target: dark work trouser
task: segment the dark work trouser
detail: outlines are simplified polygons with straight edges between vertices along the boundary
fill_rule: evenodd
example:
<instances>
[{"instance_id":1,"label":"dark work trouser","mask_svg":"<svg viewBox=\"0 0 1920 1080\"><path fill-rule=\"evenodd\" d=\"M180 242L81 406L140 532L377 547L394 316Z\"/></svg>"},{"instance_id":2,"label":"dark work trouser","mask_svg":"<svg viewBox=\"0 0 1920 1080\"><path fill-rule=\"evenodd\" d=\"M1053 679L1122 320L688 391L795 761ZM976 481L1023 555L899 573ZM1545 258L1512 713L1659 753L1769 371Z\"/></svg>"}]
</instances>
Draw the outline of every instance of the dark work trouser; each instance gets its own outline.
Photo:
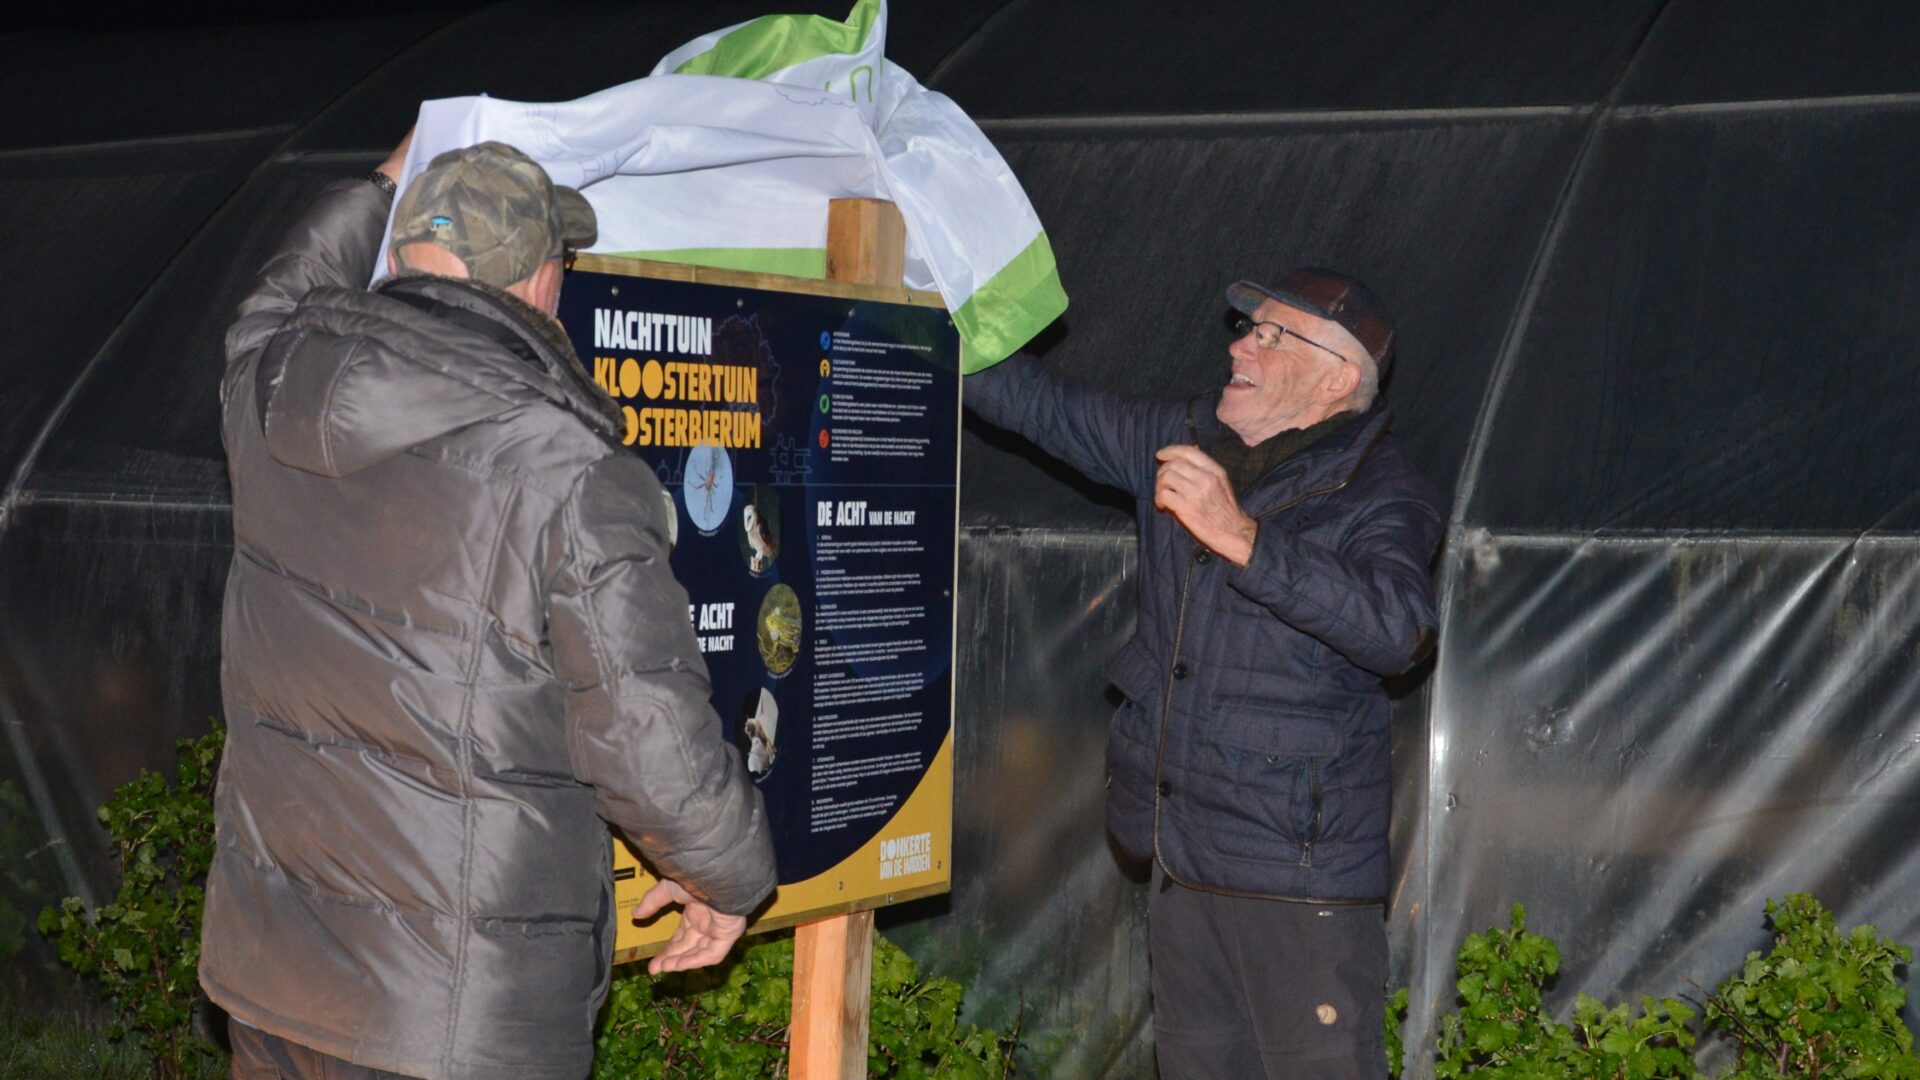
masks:
<instances>
[{"instance_id":1,"label":"dark work trouser","mask_svg":"<svg viewBox=\"0 0 1920 1080\"><path fill-rule=\"evenodd\" d=\"M1171 883L1157 864L1150 889L1149 932L1154 1035L1161 1080L1381 1080L1387 1075L1383 1030L1387 948L1383 909L1378 906L1326 906L1220 896Z\"/></svg>"},{"instance_id":2,"label":"dark work trouser","mask_svg":"<svg viewBox=\"0 0 1920 1080\"><path fill-rule=\"evenodd\" d=\"M231 1080L410 1080L401 1074L360 1066L270 1034L235 1020L229 1022L229 1039L232 1051Z\"/></svg>"}]
</instances>

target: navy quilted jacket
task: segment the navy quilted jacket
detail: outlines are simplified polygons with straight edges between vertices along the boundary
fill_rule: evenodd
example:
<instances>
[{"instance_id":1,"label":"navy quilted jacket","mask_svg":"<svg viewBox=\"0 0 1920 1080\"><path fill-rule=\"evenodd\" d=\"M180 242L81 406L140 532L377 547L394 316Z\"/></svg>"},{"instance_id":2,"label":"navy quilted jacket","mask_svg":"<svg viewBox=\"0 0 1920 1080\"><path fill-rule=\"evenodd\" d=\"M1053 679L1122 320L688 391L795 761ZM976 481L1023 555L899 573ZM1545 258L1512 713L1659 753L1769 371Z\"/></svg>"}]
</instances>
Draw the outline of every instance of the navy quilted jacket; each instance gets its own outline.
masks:
<instances>
[{"instance_id":1,"label":"navy quilted jacket","mask_svg":"<svg viewBox=\"0 0 1920 1080\"><path fill-rule=\"evenodd\" d=\"M1375 903L1388 892L1389 702L1380 680L1411 668L1431 646L1436 622L1429 565L1443 531L1440 494L1408 465L1388 431L1391 417L1383 405L1355 418L1264 477L1242 500L1243 510L1260 521L1253 556L1243 569L1202 549L1173 518L1152 508L1157 450L1172 443L1214 445L1216 391L1183 403L1132 400L1052 377L1031 361L1017 358L966 380L967 403L987 420L1020 433L1090 477L1133 494L1139 531L1139 619L1134 638L1108 666L1108 676L1127 698L1112 720L1108 744L1110 830L1124 851L1157 860L1173 880L1211 891L1292 900Z\"/></svg>"}]
</instances>

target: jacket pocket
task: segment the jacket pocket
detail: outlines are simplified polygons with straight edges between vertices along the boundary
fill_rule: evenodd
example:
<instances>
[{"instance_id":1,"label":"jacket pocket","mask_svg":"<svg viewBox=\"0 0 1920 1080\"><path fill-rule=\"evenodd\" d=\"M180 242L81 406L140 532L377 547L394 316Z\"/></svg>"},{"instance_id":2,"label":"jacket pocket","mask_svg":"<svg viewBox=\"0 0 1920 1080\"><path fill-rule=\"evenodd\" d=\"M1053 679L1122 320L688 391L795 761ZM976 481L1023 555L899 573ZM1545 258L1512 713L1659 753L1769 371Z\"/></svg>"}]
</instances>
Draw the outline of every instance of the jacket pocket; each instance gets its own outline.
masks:
<instances>
[{"instance_id":1,"label":"jacket pocket","mask_svg":"<svg viewBox=\"0 0 1920 1080\"><path fill-rule=\"evenodd\" d=\"M1216 702L1211 714L1199 729L1202 737L1217 743L1258 754L1311 758L1331 758L1339 753L1343 739L1343 726L1348 714L1344 710L1302 705L1283 705L1249 699L1223 699Z\"/></svg>"},{"instance_id":2,"label":"jacket pocket","mask_svg":"<svg viewBox=\"0 0 1920 1080\"><path fill-rule=\"evenodd\" d=\"M1157 751L1159 721L1164 707L1151 655L1136 638L1109 663L1107 675L1125 698L1111 718L1106 749L1109 789L1130 802L1143 800L1150 806L1154 761Z\"/></svg>"},{"instance_id":3,"label":"jacket pocket","mask_svg":"<svg viewBox=\"0 0 1920 1080\"><path fill-rule=\"evenodd\" d=\"M1152 846L1153 790L1156 747L1152 740L1157 729L1148 716L1148 710L1158 708L1127 700L1122 704L1111 720L1106 744L1107 786L1106 812L1108 829L1123 851L1136 860L1150 857Z\"/></svg>"},{"instance_id":4,"label":"jacket pocket","mask_svg":"<svg viewBox=\"0 0 1920 1080\"><path fill-rule=\"evenodd\" d=\"M1150 650L1135 637L1107 666L1107 677L1125 698L1111 718L1105 752L1107 771L1107 825L1115 840L1128 855L1141 860L1151 855L1154 767L1162 706L1160 682Z\"/></svg>"},{"instance_id":5,"label":"jacket pocket","mask_svg":"<svg viewBox=\"0 0 1920 1080\"><path fill-rule=\"evenodd\" d=\"M1109 681L1130 701L1146 704L1149 698L1154 698L1156 689L1161 683L1162 673L1159 669L1157 659L1139 637L1134 637L1107 664L1105 674Z\"/></svg>"},{"instance_id":6,"label":"jacket pocket","mask_svg":"<svg viewBox=\"0 0 1920 1080\"><path fill-rule=\"evenodd\" d=\"M466 944L465 964L467 992L460 994L462 1045L455 1045L455 1054L481 1054L517 1060L500 1064L540 1062L549 1055L558 1061L588 1045L610 968L609 928L596 921L561 919L533 921L498 918L474 919ZM536 995L485 991L506 986L539 987Z\"/></svg>"},{"instance_id":7,"label":"jacket pocket","mask_svg":"<svg viewBox=\"0 0 1920 1080\"><path fill-rule=\"evenodd\" d=\"M1209 716L1196 725L1189 753L1198 782L1188 784L1204 842L1221 854L1243 859L1311 861L1311 849L1322 824L1322 782L1330 761L1341 753L1346 714L1339 710L1238 699L1217 702Z\"/></svg>"}]
</instances>

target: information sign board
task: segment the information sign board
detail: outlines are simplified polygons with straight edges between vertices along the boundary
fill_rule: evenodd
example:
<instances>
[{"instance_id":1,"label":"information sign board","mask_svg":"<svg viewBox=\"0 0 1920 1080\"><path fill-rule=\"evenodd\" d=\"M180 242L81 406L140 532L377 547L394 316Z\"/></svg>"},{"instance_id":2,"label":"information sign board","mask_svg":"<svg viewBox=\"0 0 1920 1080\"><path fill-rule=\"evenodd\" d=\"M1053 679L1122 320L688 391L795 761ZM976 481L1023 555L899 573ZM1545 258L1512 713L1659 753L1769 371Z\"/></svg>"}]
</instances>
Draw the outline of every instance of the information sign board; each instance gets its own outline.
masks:
<instances>
[{"instance_id":1,"label":"information sign board","mask_svg":"<svg viewBox=\"0 0 1920 1080\"><path fill-rule=\"evenodd\" d=\"M959 413L958 337L936 294L581 255L568 278L559 314L587 371L623 408L625 443L653 467L672 504L674 570L689 594L689 615L713 681L713 707L765 800L774 834L780 889L754 929L763 930L946 891L950 886L953 628ZM640 928L620 918L615 959L628 961L658 950L677 918L671 915ZM623 843L615 842L616 903L628 909L654 880Z\"/></svg>"}]
</instances>

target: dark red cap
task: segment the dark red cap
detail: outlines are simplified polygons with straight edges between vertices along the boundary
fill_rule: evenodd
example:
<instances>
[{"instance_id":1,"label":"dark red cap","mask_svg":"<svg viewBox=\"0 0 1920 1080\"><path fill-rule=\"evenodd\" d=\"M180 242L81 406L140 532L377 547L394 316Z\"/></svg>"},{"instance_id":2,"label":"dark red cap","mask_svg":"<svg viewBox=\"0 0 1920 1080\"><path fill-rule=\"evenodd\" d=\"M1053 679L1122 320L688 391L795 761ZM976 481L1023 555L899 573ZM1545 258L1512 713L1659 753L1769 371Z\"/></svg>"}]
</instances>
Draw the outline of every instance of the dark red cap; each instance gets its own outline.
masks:
<instances>
[{"instance_id":1,"label":"dark red cap","mask_svg":"<svg viewBox=\"0 0 1920 1080\"><path fill-rule=\"evenodd\" d=\"M1325 268L1309 267L1290 270L1276 285L1268 286L1249 281L1239 281L1227 289L1226 299L1233 308L1251 317L1261 302L1269 298L1339 324L1355 337L1374 359L1380 378L1384 378L1393 350L1395 326L1382 301L1364 283L1347 274Z\"/></svg>"}]
</instances>

